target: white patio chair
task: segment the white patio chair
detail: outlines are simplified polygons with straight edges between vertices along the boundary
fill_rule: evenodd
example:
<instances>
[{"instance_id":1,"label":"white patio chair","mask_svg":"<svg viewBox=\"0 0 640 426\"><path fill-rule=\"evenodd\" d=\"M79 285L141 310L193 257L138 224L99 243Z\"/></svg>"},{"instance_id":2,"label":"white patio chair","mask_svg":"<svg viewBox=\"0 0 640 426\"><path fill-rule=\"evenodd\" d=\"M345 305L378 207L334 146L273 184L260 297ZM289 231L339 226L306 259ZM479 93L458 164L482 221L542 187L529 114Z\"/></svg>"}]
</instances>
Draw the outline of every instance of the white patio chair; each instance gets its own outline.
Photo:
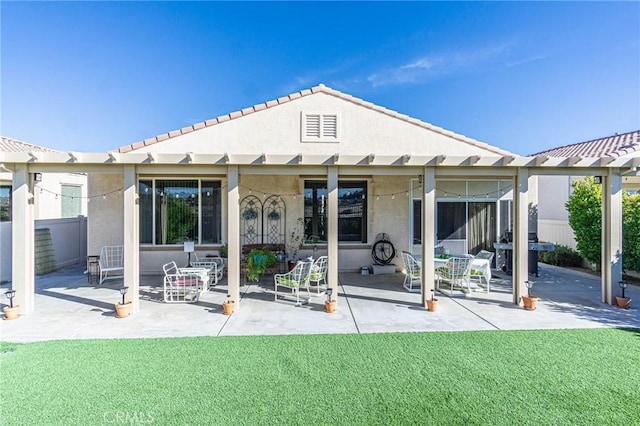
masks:
<instances>
[{"instance_id":1,"label":"white patio chair","mask_svg":"<svg viewBox=\"0 0 640 426\"><path fill-rule=\"evenodd\" d=\"M410 292L421 292L421 273L420 266L417 261L412 254L406 251L402 251L402 259L404 264L404 268L403 272L405 276L403 283L403 287ZM414 288L414 283L417 283L417 288Z\"/></svg>"},{"instance_id":2,"label":"white patio chair","mask_svg":"<svg viewBox=\"0 0 640 426\"><path fill-rule=\"evenodd\" d=\"M191 267L202 267L210 269L210 286L215 286L223 278L224 274L224 261L221 257L217 256L213 257L207 257L201 258L194 251L194 255L196 260L191 262Z\"/></svg>"},{"instance_id":3,"label":"white patio chair","mask_svg":"<svg viewBox=\"0 0 640 426\"><path fill-rule=\"evenodd\" d=\"M326 288L327 283L326 278L327 270L327 266L328 256L321 256L312 263L309 279L310 283L315 283L317 290L317 295L321 294L320 287L322 282Z\"/></svg>"},{"instance_id":4,"label":"white patio chair","mask_svg":"<svg viewBox=\"0 0 640 426\"><path fill-rule=\"evenodd\" d=\"M110 279L123 278L124 272L124 248L122 244L117 246L103 246L101 249L100 256L98 261L99 265L100 275L99 283L102 284L105 280Z\"/></svg>"},{"instance_id":5,"label":"white patio chair","mask_svg":"<svg viewBox=\"0 0 640 426\"><path fill-rule=\"evenodd\" d=\"M477 280L479 286L484 286L483 281L487 281L486 280L483 272L479 270L473 268L472 264L470 274L470 280ZM480 259L487 260L490 266L495 253L485 250L481 250L475 257L475 259ZM486 282L487 292L488 293L490 289L490 283Z\"/></svg>"},{"instance_id":6,"label":"white patio chair","mask_svg":"<svg viewBox=\"0 0 640 426\"><path fill-rule=\"evenodd\" d=\"M444 266L436 268L436 274L437 280L436 285L436 289L444 293L446 292L441 287L441 283L445 282L449 284L449 295L452 295L453 291L458 288L464 293L470 292L470 267L472 259L468 257L450 257Z\"/></svg>"},{"instance_id":7,"label":"white patio chair","mask_svg":"<svg viewBox=\"0 0 640 426\"><path fill-rule=\"evenodd\" d=\"M278 287L285 287L290 289L292 293L296 295L296 306L300 305L299 291L301 287L305 287L307 291L309 299L311 298L309 290L309 278L312 263L308 261L298 261L295 267L287 273L274 275L275 289L275 300L278 301Z\"/></svg>"},{"instance_id":8,"label":"white patio chair","mask_svg":"<svg viewBox=\"0 0 640 426\"><path fill-rule=\"evenodd\" d=\"M202 274L205 269L188 271L189 268L179 269L173 261L163 265L164 277L164 301L167 303L193 303L198 301L202 290L206 288L206 281L202 281Z\"/></svg>"}]
</instances>

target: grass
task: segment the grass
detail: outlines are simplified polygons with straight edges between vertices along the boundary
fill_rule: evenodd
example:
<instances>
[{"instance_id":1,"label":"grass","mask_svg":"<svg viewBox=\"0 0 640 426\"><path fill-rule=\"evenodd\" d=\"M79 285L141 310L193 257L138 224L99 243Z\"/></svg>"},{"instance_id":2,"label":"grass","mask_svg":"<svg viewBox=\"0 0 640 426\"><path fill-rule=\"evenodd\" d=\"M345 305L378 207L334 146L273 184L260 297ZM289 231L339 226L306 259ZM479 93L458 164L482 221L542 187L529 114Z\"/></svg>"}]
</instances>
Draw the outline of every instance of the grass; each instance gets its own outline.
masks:
<instances>
[{"instance_id":1,"label":"grass","mask_svg":"<svg viewBox=\"0 0 640 426\"><path fill-rule=\"evenodd\" d=\"M25 344L0 343L1 423L6 425L139 424L345 424L385 425L400 424L508 425L543 424L640 424L640 330L596 329L588 330L560 330L288 336L56 341Z\"/></svg>"}]
</instances>

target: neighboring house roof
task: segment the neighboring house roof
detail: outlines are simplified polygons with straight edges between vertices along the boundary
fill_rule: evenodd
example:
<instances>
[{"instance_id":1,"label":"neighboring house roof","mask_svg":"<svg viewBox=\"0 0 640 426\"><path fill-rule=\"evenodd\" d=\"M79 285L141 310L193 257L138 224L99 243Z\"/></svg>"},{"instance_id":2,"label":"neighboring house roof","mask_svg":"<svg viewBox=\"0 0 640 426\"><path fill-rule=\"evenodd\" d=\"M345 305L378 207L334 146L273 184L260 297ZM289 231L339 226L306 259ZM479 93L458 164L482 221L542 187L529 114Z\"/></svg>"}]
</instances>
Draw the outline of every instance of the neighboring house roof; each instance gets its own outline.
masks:
<instances>
[{"instance_id":1,"label":"neighboring house roof","mask_svg":"<svg viewBox=\"0 0 640 426\"><path fill-rule=\"evenodd\" d=\"M324 93L360 106L406 122L484 150L490 151L501 156L514 154L496 147L447 130L383 107L374 104L319 84L318 86L285 96L215 118L163 134L138 142L118 148L117 152L124 153L140 149L176 137L233 120L305 97L318 93Z\"/></svg>"},{"instance_id":2,"label":"neighboring house roof","mask_svg":"<svg viewBox=\"0 0 640 426\"><path fill-rule=\"evenodd\" d=\"M640 155L640 130L636 130L631 132L609 136L584 142L559 147L534 154L531 156L544 155L551 157L621 157L638 152Z\"/></svg>"},{"instance_id":3,"label":"neighboring house roof","mask_svg":"<svg viewBox=\"0 0 640 426\"><path fill-rule=\"evenodd\" d=\"M8 137L0 136L0 152L60 152L55 150L54 150L27 143L13 139Z\"/></svg>"}]
</instances>

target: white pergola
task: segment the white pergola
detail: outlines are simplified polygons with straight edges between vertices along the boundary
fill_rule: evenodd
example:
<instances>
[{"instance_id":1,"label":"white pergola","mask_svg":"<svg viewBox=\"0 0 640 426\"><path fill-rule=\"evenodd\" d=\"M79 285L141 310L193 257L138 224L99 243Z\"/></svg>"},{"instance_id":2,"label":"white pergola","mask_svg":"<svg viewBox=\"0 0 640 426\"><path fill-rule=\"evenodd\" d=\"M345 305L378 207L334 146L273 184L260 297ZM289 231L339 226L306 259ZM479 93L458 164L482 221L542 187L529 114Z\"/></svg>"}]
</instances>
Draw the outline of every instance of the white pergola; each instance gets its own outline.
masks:
<instances>
[{"instance_id":1,"label":"white pergola","mask_svg":"<svg viewBox=\"0 0 640 426\"><path fill-rule=\"evenodd\" d=\"M617 158L486 156L455 156L377 155L373 153L358 155L272 155L265 153L251 155L217 154L189 152L182 154L144 153L137 151L124 153L47 153L0 152L0 167L13 173L12 215L13 219L13 266L12 287L17 291L16 300L24 314L35 310L34 241L34 173L73 172L119 174L124 177L124 281L130 289L128 296L133 303L134 311L139 310L139 249L138 178L140 174L162 173L167 175L194 174L226 176L228 253L228 285L231 298L238 304L240 297L240 232L238 219L240 195L240 175L299 175L323 177L327 180L328 200L328 235L327 248L329 259L328 284L337 295L338 279L338 181L340 177L371 175L401 175L422 177L422 233L423 281L422 300L424 304L434 286L434 251L435 241L436 179L462 177L512 179L514 191L513 268L513 304L519 304L527 290L525 283L528 279L528 252L529 178L541 175L601 176L603 185L602 246L602 303L613 304L615 287L622 278L622 176L639 176L640 158Z\"/></svg>"}]
</instances>

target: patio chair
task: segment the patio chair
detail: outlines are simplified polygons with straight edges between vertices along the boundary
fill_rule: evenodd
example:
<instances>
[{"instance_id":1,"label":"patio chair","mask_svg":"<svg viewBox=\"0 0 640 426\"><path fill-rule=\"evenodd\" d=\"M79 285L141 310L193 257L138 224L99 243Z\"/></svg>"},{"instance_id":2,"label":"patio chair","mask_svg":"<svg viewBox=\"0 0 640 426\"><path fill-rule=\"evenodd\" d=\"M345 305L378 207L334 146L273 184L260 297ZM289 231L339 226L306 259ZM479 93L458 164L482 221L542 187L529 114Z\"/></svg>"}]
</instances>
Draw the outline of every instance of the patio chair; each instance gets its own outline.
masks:
<instances>
[{"instance_id":1,"label":"patio chair","mask_svg":"<svg viewBox=\"0 0 640 426\"><path fill-rule=\"evenodd\" d=\"M463 293L470 292L470 267L472 259L468 257L450 257L444 266L436 268L436 274L437 280L436 285L436 289L444 293L445 292L441 287L441 283L445 282L449 284L449 295L451 295L457 286Z\"/></svg>"},{"instance_id":2,"label":"patio chair","mask_svg":"<svg viewBox=\"0 0 640 426\"><path fill-rule=\"evenodd\" d=\"M486 281L484 274L481 270L474 269L472 264L470 274L470 280L478 280L478 285L483 286L483 279ZM495 253L485 250L481 250L475 257L475 259L480 259L487 260L490 266ZM487 294L489 291L489 282L486 282L487 290Z\"/></svg>"},{"instance_id":3,"label":"patio chair","mask_svg":"<svg viewBox=\"0 0 640 426\"><path fill-rule=\"evenodd\" d=\"M198 301L202 290L206 288L206 282L202 280L202 271L194 270L189 271L188 268L178 269L174 260L164 265L163 264L164 278L164 301L167 303L193 303Z\"/></svg>"},{"instance_id":4,"label":"patio chair","mask_svg":"<svg viewBox=\"0 0 640 426\"><path fill-rule=\"evenodd\" d=\"M210 286L215 286L224 276L224 259L218 256L210 257L199 257L194 251L194 255L196 260L191 262L191 267L201 267L206 268L210 270Z\"/></svg>"},{"instance_id":5,"label":"patio chair","mask_svg":"<svg viewBox=\"0 0 640 426\"><path fill-rule=\"evenodd\" d=\"M309 279L310 283L314 282L317 289L317 295L321 294L320 289L321 282L326 287L327 283L326 278L327 270L327 266L328 256L321 256L312 263Z\"/></svg>"},{"instance_id":6,"label":"patio chair","mask_svg":"<svg viewBox=\"0 0 640 426\"><path fill-rule=\"evenodd\" d=\"M122 244L117 246L102 246L100 256L98 261L99 265L100 275L99 283L102 284L105 280L110 279L123 278L124 272L124 248Z\"/></svg>"},{"instance_id":7,"label":"patio chair","mask_svg":"<svg viewBox=\"0 0 640 426\"><path fill-rule=\"evenodd\" d=\"M405 276L403 284L403 287L410 292L421 292L421 273L420 266L417 261L412 254L406 251L402 251L402 259L404 264L404 268L403 272ZM414 282L417 283L417 288L414 288Z\"/></svg>"},{"instance_id":8,"label":"patio chair","mask_svg":"<svg viewBox=\"0 0 640 426\"><path fill-rule=\"evenodd\" d=\"M278 287L285 287L290 289L292 293L296 295L296 306L301 305L299 294L301 287L305 287L307 291L310 300L311 297L309 290L309 278L311 270L312 262L306 261L298 261L295 267L287 273L274 275L275 289L275 300L278 301Z\"/></svg>"}]
</instances>

